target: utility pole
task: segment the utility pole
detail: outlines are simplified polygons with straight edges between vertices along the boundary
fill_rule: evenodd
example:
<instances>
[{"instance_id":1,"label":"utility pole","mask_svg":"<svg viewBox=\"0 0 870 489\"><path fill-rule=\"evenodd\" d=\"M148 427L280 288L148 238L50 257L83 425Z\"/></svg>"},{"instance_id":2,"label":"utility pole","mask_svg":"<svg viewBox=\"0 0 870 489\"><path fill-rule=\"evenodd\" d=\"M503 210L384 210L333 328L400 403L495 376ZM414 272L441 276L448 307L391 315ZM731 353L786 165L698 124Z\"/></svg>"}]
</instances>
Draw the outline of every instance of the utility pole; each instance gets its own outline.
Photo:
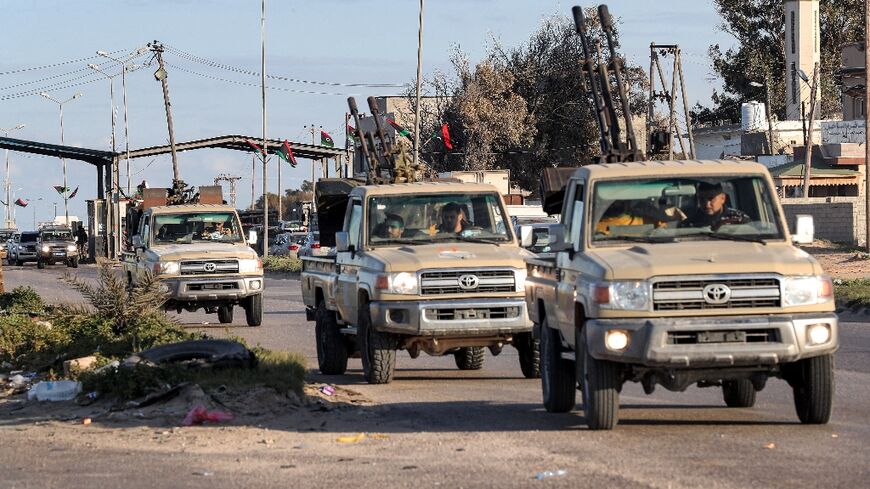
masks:
<instances>
[{"instance_id":1,"label":"utility pole","mask_svg":"<svg viewBox=\"0 0 870 489\"><path fill-rule=\"evenodd\" d=\"M803 198L809 198L812 160L813 134L814 130L814 122L816 115L816 107L817 103L816 96L819 78L819 64L817 61L814 66L810 100L810 106L807 142L806 146L804 179L803 184Z\"/></svg>"},{"instance_id":2,"label":"utility pole","mask_svg":"<svg viewBox=\"0 0 870 489\"><path fill-rule=\"evenodd\" d=\"M414 131L414 156L413 161L416 168L419 158L420 129L421 93L422 61L423 18L424 20L424 0L420 0L418 38L417 63L416 86L415 128Z\"/></svg>"},{"instance_id":3,"label":"utility pole","mask_svg":"<svg viewBox=\"0 0 870 489\"><path fill-rule=\"evenodd\" d=\"M153 43L149 43L148 47L154 52L159 64L159 68L154 74L155 79L161 82L164 100L170 144L173 169L173 185L180 180L172 118L170 98L169 100L168 76L162 55L164 48L156 39Z\"/></svg>"},{"instance_id":4,"label":"utility pole","mask_svg":"<svg viewBox=\"0 0 870 489\"><path fill-rule=\"evenodd\" d=\"M773 115L773 111L770 94L770 78L769 73L765 75L765 80L766 104L766 111L768 126L769 152L774 155L774 145L773 124L772 119Z\"/></svg>"},{"instance_id":5,"label":"utility pole","mask_svg":"<svg viewBox=\"0 0 870 489\"><path fill-rule=\"evenodd\" d=\"M250 208L252 211L255 207L255 193L256 171L256 156L254 153L252 156L252 161L251 194L251 201Z\"/></svg>"},{"instance_id":6,"label":"utility pole","mask_svg":"<svg viewBox=\"0 0 870 489\"><path fill-rule=\"evenodd\" d=\"M263 239L262 248L264 257L268 257L268 250L269 246L268 237L269 233L268 224L268 202L267 173L268 153L267 130L266 68L266 39L265 34L266 12L266 0L261 0L261 85L262 107L263 155L263 198L264 202L263 227Z\"/></svg>"},{"instance_id":7,"label":"utility pole","mask_svg":"<svg viewBox=\"0 0 870 489\"><path fill-rule=\"evenodd\" d=\"M684 156L693 160L696 154L687 97L686 93L679 45L660 45L653 42L650 46L650 106L648 110L647 133L647 154L651 156L653 136L658 129L654 126L655 108L655 101L658 99L666 102L668 106L668 158L673 159L674 151L673 147L676 139ZM679 95L682 100L687 134L689 140L687 145L684 140L677 121L675 103L677 95L677 82L678 78L680 83L680 91ZM674 57L670 92L667 87L664 72L661 65L659 54L663 56L670 55ZM656 72L661 86L661 92L656 92Z\"/></svg>"},{"instance_id":8,"label":"utility pole","mask_svg":"<svg viewBox=\"0 0 870 489\"><path fill-rule=\"evenodd\" d=\"M870 124L868 124L868 119L867 110L870 105L870 84L867 83L868 77L867 75L870 70L870 50L870 25L870 1L865 1L865 39L864 43L865 63L865 89L864 106L865 128L865 185L864 189L865 205L865 246L870 252L870 145Z\"/></svg>"},{"instance_id":9,"label":"utility pole","mask_svg":"<svg viewBox=\"0 0 870 489\"><path fill-rule=\"evenodd\" d=\"M230 186L230 204L234 207L236 207L236 182L240 180L242 177L233 175L229 175L225 173L222 173L214 178L214 184L217 186L221 184L218 182L224 181L229 182Z\"/></svg>"},{"instance_id":10,"label":"utility pole","mask_svg":"<svg viewBox=\"0 0 870 489\"><path fill-rule=\"evenodd\" d=\"M10 164L9 159L9 149L5 149L5 186L4 184L6 206L5 207L5 222L4 226L8 228L11 227L12 219L11 209L10 206L12 205L11 198ZM9 132L21 129L25 127L25 124L19 124L9 129L0 128L0 132L4 132L4 137L8 137Z\"/></svg>"}]
</instances>

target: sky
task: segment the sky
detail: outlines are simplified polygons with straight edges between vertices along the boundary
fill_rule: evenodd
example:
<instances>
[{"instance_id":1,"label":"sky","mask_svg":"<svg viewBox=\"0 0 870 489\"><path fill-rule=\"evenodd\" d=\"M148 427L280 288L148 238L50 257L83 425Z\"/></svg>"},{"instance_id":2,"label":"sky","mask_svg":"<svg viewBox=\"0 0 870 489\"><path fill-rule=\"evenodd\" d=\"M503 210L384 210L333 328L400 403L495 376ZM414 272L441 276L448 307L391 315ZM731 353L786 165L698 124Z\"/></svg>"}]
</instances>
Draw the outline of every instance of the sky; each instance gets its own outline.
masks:
<instances>
[{"instance_id":1,"label":"sky","mask_svg":"<svg viewBox=\"0 0 870 489\"><path fill-rule=\"evenodd\" d=\"M156 39L164 44L176 142L233 134L262 137L262 107L260 83L261 27L261 0L0 0L0 130L26 124L9 137L59 144L60 138L59 105L38 95L43 90L61 102L80 92L83 96L64 104L64 137L66 145L111 150L110 80L86 66L95 63L108 75L120 74L119 64L95 54L102 50L120 58ZM366 96L399 94L415 82L419 0L266 0L266 73L310 83L271 80L267 81L267 137L309 142L312 135L305 126L323 127L341 147L347 95L355 95L362 104ZM526 42L547 16L570 15L571 2L548 0L427 0L424 8L423 79L439 71L450 73L450 52L458 46L472 62L482 59L495 41L508 49ZM611 0L608 5L620 24L622 51L631 63L649 69L649 42L681 45L689 102L709 104L711 92L721 86L705 54L711 44L731 45L732 39L718 28L720 20L710 0ZM37 221L51 220L55 209L63 216L63 198L51 187L63 183L62 163L56 158L9 152L12 196L31 202L27 208L15 208L19 229L33 227L34 210ZM125 74L130 149L169 144L161 86L152 75L157 67L149 51L131 62L145 66ZM251 154L225 150L195 150L178 153L181 178L191 185L210 185L220 172L239 176L237 206L243 209L251 203ZM96 196L96 173L89 163L67 160L68 187L81 189L69 203L69 214L86 219L86 200ZM152 188L171 185L172 163L168 155L131 161L130 179L134 186L144 178ZM297 188L311 176L311 161L301 159L298 168L282 167L282 188ZM115 75L116 149L125 147L121 77ZM269 163L269 192L277 192L277 167ZM261 166L257 167L255 197L262 193ZM390 84L396 87L347 86L356 84ZM122 162L121 183L126 186L126 166Z\"/></svg>"}]
</instances>

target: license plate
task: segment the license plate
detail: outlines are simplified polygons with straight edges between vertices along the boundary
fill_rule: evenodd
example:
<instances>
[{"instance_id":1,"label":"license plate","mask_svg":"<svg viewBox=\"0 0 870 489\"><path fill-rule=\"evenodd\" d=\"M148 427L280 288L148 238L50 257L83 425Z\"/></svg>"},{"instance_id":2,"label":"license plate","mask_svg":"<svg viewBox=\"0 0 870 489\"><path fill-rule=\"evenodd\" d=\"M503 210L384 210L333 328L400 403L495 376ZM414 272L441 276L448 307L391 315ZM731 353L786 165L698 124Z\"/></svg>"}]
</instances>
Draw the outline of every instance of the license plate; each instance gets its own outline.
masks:
<instances>
[{"instance_id":1,"label":"license plate","mask_svg":"<svg viewBox=\"0 0 870 489\"><path fill-rule=\"evenodd\" d=\"M458 319L484 319L488 318L488 311L484 310L466 309L468 310L456 310L455 314Z\"/></svg>"},{"instance_id":2,"label":"license plate","mask_svg":"<svg viewBox=\"0 0 870 489\"><path fill-rule=\"evenodd\" d=\"M745 331L709 331L698 333L697 339L698 343L746 343L746 335Z\"/></svg>"},{"instance_id":3,"label":"license plate","mask_svg":"<svg viewBox=\"0 0 870 489\"><path fill-rule=\"evenodd\" d=\"M64 252L54 252L53 255L56 256L65 256L66 253Z\"/></svg>"}]
</instances>

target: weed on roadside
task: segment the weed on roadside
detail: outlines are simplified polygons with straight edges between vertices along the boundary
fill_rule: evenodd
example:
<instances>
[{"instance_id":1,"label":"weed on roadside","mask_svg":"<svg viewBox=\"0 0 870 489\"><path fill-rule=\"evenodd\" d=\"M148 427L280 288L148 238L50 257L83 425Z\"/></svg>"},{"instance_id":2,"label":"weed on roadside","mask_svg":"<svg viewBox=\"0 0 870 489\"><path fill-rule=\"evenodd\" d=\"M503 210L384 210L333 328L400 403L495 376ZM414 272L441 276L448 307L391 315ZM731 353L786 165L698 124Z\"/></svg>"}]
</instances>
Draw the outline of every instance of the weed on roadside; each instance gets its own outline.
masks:
<instances>
[{"instance_id":1,"label":"weed on roadside","mask_svg":"<svg viewBox=\"0 0 870 489\"><path fill-rule=\"evenodd\" d=\"M299 258L287 256L268 256L263 259L264 270L273 272L296 273L301 272L302 266L302 262Z\"/></svg>"},{"instance_id":2,"label":"weed on roadside","mask_svg":"<svg viewBox=\"0 0 870 489\"><path fill-rule=\"evenodd\" d=\"M851 308L866 307L870 307L870 279L854 279L850 280L836 280L834 284L835 290L835 297L837 302Z\"/></svg>"}]
</instances>

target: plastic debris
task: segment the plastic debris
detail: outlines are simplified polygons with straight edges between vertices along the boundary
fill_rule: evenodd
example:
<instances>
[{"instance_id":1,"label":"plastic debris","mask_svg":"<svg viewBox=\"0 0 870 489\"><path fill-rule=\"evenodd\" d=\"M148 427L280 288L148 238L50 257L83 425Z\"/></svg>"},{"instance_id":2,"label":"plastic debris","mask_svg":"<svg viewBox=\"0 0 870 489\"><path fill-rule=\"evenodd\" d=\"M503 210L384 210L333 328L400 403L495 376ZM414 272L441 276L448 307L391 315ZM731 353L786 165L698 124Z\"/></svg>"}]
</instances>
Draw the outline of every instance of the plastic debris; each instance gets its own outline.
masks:
<instances>
[{"instance_id":1,"label":"plastic debris","mask_svg":"<svg viewBox=\"0 0 870 489\"><path fill-rule=\"evenodd\" d=\"M335 391L334 387L330 385L325 385L319 388L320 392L328 396L330 396L334 395Z\"/></svg>"},{"instance_id":2,"label":"plastic debris","mask_svg":"<svg viewBox=\"0 0 870 489\"><path fill-rule=\"evenodd\" d=\"M9 382L14 386L19 386L23 385L29 380L20 374L16 374L9 378Z\"/></svg>"},{"instance_id":3,"label":"plastic debris","mask_svg":"<svg viewBox=\"0 0 870 489\"><path fill-rule=\"evenodd\" d=\"M92 419L90 418L85 418L82 420L82 424L85 425L89 425L92 423Z\"/></svg>"},{"instance_id":4,"label":"plastic debris","mask_svg":"<svg viewBox=\"0 0 870 489\"><path fill-rule=\"evenodd\" d=\"M366 437L365 433L358 433L355 435L343 436L336 438L336 441L340 443L347 443L345 444L357 443L365 439Z\"/></svg>"},{"instance_id":5,"label":"plastic debris","mask_svg":"<svg viewBox=\"0 0 870 489\"><path fill-rule=\"evenodd\" d=\"M82 386L80 382L74 381L42 381L32 386L29 390L27 396L28 400L47 401L61 401L72 400L81 392Z\"/></svg>"},{"instance_id":6,"label":"plastic debris","mask_svg":"<svg viewBox=\"0 0 870 489\"><path fill-rule=\"evenodd\" d=\"M205 422L211 422L215 423L220 422L229 421L235 418L231 412L217 410L209 411L203 406L199 405L191 409L183 420L182 424L185 426L199 425Z\"/></svg>"},{"instance_id":7,"label":"plastic debris","mask_svg":"<svg viewBox=\"0 0 870 489\"><path fill-rule=\"evenodd\" d=\"M542 480L548 478L567 475L568 471L563 469L559 469L554 471L548 471L538 472L535 476L535 480Z\"/></svg>"},{"instance_id":8,"label":"plastic debris","mask_svg":"<svg viewBox=\"0 0 870 489\"><path fill-rule=\"evenodd\" d=\"M776 444L772 442L763 445L763 448L768 449L772 449L776 448Z\"/></svg>"}]
</instances>

